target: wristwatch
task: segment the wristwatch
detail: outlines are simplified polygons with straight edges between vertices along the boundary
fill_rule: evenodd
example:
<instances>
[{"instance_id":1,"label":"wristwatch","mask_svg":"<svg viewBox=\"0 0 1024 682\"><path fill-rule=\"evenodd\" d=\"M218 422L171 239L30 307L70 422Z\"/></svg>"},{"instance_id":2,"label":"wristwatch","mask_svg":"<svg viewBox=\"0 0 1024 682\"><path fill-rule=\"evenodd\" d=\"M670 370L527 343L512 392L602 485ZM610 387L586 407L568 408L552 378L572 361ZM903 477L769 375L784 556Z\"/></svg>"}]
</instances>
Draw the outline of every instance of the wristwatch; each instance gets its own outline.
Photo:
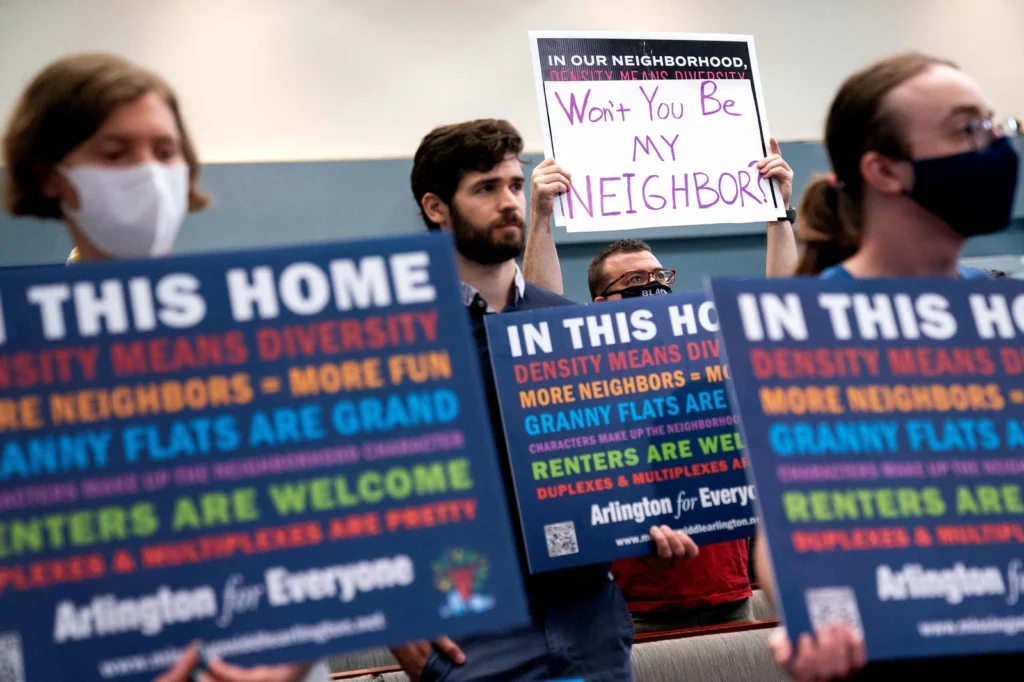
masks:
<instances>
[{"instance_id":1,"label":"wristwatch","mask_svg":"<svg viewBox=\"0 0 1024 682\"><path fill-rule=\"evenodd\" d=\"M792 225L796 225L796 220L797 212L795 207L791 205L787 205L786 214L787 219Z\"/></svg>"}]
</instances>

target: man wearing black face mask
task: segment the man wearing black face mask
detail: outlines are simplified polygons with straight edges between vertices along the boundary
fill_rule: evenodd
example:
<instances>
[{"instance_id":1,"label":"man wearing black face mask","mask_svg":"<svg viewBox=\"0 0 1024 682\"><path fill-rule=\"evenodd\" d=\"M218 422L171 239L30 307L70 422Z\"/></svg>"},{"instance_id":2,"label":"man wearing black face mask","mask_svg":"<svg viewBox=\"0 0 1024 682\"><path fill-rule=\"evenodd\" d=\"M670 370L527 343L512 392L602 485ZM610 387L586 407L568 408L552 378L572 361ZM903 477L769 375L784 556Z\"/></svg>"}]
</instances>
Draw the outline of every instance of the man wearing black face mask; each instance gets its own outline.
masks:
<instances>
[{"instance_id":1,"label":"man wearing black face mask","mask_svg":"<svg viewBox=\"0 0 1024 682\"><path fill-rule=\"evenodd\" d=\"M667 569L652 567L648 561L636 559L618 561L613 564L612 573L630 608L636 632L645 633L745 621L752 619L750 600L752 591L749 575L749 541L739 540L700 547L697 558ZM609 244L594 257L588 269L588 282L592 299L597 302L656 295L671 294L676 271L664 268L647 243L637 239L622 239Z\"/></svg>"},{"instance_id":2,"label":"man wearing black face mask","mask_svg":"<svg viewBox=\"0 0 1024 682\"><path fill-rule=\"evenodd\" d=\"M994 118L993 107L976 81L950 63L918 54L897 56L850 78L832 104L825 141L834 171L830 178L817 180L804 191L798 226L805 248L798 274L818 274L825 279L878 277L943 276L970 279L988 278L987 273L958 264L963 243L970 237L1000 231L1010 223L1020 161L1011 140L1004 136L1016 126Z\"/></svg>"},{"instance_id":3,"label":"man wearing black face mask","mask_svg":"<svg viewBox=\"0 0 1024 682\"><path fill-rule=\"evenodd\" d=\"M1019 163L1015 149L1004 135L1016 129L1016 124L994 118L993 107L976 81L949 62L915 52L887 58L850 76L839 89L830 108L825 131L825 144L834 173L811 182L802 195L797 225L805 249L797 273L829 279L936 277L982 280L997 275L958 264L962 248L969 236L1000 231L1010 223ZM776 658L796 682L846 679L864 665L866 653L863 635L847 624L837 623L813 633L778 633L771 643ZM873 680L940 679L997 679L1020 666L1020 654L888 661L871 665L855 679ZM767 545L759 541L758 573L769 592L773 585ZM926 564L935 558L925 548L910 558Z\"/></svg>"},{"instance_id":4,"label":"man wearing black face mask","mask_svg":"<svg viewBox=\"0 0 1024 682\"><path fill-rule=\"evenodd\" d=\"M588 270L588 282L591 296L594 302L672 293L671 286L675 280L675 270L666 269L654 255L646 242L638 239L623 239L614 242L602 249L592 260Z\"/></svg>"}]
</instances>

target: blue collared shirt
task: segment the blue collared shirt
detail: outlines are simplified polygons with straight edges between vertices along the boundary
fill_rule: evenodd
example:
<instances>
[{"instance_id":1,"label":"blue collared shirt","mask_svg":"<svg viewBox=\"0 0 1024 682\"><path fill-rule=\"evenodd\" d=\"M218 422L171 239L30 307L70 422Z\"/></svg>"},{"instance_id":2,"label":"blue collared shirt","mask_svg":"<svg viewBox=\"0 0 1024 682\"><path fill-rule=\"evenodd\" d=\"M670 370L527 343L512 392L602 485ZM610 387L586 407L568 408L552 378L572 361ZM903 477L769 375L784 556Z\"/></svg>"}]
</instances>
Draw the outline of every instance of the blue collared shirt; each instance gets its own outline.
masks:
<instances>
[{"instance_id":1,"label":"blue collared shirt","mask_svg":"<svg viewBox=\"0 0 1024 682\"><path fill-rule=\"evenodd\" d=\"M495 310L485 301L476 288L464 282L459 282L464 305L468 307L473 306L475 301L477 305L486 306L485 313L496 313L501 311ZM513 308L518 307L519 303L525 294L526 282L517 263L515 267L514 290L514 298L511 304Z\"/></svg>"}]
</instances>

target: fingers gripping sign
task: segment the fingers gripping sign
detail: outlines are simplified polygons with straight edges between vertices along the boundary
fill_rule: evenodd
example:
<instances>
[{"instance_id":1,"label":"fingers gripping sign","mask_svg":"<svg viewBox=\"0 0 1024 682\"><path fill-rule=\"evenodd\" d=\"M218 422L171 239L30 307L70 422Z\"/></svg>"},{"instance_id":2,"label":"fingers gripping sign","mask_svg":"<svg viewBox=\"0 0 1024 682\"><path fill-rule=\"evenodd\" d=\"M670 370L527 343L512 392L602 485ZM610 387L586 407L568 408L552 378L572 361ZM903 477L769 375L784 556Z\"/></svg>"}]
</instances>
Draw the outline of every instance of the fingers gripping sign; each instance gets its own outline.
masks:
<instances>
[{"instance_id":1,"label":"fingers gripping sign","mask_svg":"<svg viewBox=\"0 0 1024 682\"><path fill-rule=\"evenodd\" d=\"M457 664L461 664L465 662L465 655L459 646L448 637L442 635L434 644L441 654L452 661Z\"/></svg>"},{"instance_id":2,"label":"fingers gripping sign","mask_svg":"<svg viewBox=\"0 0 1024 682\"><path fill-rule=\"evenodd\" d=\"M415 642L393 649L392 653L403 670L413 682L419 682L429 658L434 649L441 655L458 665L465 663L466 657L460 647L448 637L442 636L434 642L422 641Z\"/></svg>"},{"instance_id":3,"label":"fingers gripping sign","mask_svg":"<svg viewBox=\"0 0 1024 682\"><path fill-rule=\"evenodd\" d=\"M699 551L697 546L690 536L682 531L672 529L665 525L660 526L651 526L650 535L654 545L654 556L648 557L648 561L658 568L669 568L674 567L684 560L698 556Z\"/></svg>"},{"instance_id":4,"label":"fingers gripping sign","mask_svg":"<svg viewBox=\"0 0 1024 682\"><path fill-rule=\"evenodd\" d=\"M814 634L804 633L799 636L795 649L784 629L778 628L768 643L778 664L797 682L816 682L820 680L843 680L863 668L866 662L866 653L863 639L852 627L842 624L829 624Z\"/></svg>"},{"instance_id":5,"label":"fingers gripping sign","mask_svg":"<svg viewBox=\"0 0 1024 682\"><path fill-rule=\"evenodd\" d=\"M783 210L789 205L792 194L794 172L787 162L782 158L779 144L775 138L770 138L770 145L771 154L756 164L759 173L761 178L769 181L773 179L777 181L781 195L781 201Z\"/></svg>"},{"instance_id":6,"label":"fingers gripping sign","mask_svg":"<svg viewBox=\"0 0 1024 682\"><path fill-rule=\"evenodd\" d=\"M549 218L553 211L555 198L568 192L571 184L571 175L553 159L546 159L534 169L532 174L531 193L531 209L537 215Z\"/></svg>"},{"instance_id":7,"label":"fingers gripping sign","mask_svg":"<svg viewBox=\"0 0 1024 682\"><path fill-rule=\"evenodd\" d=\"M176 662L174 666L161 675L155 678L153 682L192 682L194 670L196 671L201 661L200 648L198 643L192 643L186 649L184 653Z\"/></svg>"},{"instance_id":8,"label":"fingers gripping sign","mask_svg":"<svg viewBox=\"0 0 1024 682\"><path fill-rule=\"evenodd\" d=\"M311 666L303 663L272 666L260 666L248 668L232 665L207 654L199 643L193 643L186 650L173 667L154 680L154 682L299 682L306 674Z\"/></svg>"},{"instance_id":9,"label":"fingers gripping sign","mask_svg":"<svg viewBox=\"0 0 1024 682\"><path fill-rule=\"evenodd\" d=\"M232 665L220 660L214 660L209 663L208 671L199 677L200 682L300 682L305 676L310 666L306 664L289 664L270 666L259 666L251 668L245 668Z\"/></svg>"}]
</instances>

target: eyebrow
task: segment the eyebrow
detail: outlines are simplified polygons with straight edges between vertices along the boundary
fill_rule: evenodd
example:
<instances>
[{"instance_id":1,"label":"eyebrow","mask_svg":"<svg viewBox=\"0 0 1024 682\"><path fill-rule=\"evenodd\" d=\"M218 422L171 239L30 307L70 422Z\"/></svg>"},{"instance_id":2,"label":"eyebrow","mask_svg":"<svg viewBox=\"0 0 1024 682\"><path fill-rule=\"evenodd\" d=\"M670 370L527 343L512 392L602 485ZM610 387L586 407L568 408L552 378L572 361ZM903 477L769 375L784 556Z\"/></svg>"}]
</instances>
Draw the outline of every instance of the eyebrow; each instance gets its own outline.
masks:
<instances>
[{"instance_id":1,"label":"eyebrow","mask_svg":"<svg viewBox=\"0 0 1024 682\"><path fill-rule=\"evenodd\" d=\"M961 115L984 116L982 111L977 105L960 105L955 107L947 114L946 119L948 120ZM988 114L989 118L993 115L991 111Z\"/></svg>"},{"instance_id":2,"label":"eyebrow","mask_svg":"<svg viewBox=\"0 0 1024 682\"><path fill-rule=\"evenodd\" d=\"M97 136L97 141L103 142L107 141L122 142L129 142L140 137L144 137L149 138L150 136L146 135L142 135L115 133L111 132L109 133L102 133ZM180 138L171 134L161 134L155 137L160 141L179 142Z\"/></svg>"},{"instance_id":3,"label":"eyebrow","mask_svg":"<svg viewBox=\"0 0 1024 682\"><path fill-rule=\"evenodd\" d=\"M499 176L488 176L477 181L472 184L471 189L476 189L482 186L499 182L503 179ZM522 173L509 178L510 182L517 182L525 183L525 177Z\"/></svg>"}]
</instances>

